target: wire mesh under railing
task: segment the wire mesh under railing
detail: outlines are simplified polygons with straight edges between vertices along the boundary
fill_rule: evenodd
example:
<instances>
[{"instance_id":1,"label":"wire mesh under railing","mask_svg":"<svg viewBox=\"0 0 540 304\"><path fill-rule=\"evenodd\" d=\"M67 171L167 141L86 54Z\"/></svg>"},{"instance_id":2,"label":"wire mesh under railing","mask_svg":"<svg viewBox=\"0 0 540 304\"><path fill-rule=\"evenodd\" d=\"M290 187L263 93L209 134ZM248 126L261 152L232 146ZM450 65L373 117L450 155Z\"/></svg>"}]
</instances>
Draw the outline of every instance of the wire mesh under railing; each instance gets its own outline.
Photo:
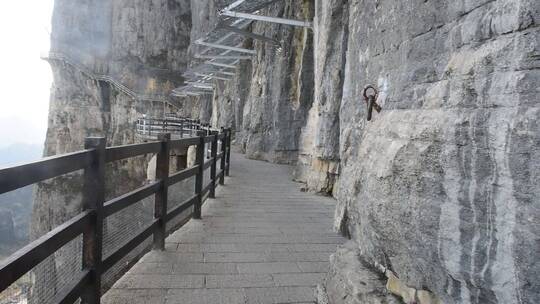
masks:
<instances>
[{"instance_id":1,"label":"wire mesh under railing","mask_svg":"<svg viewBox=\"0 0 540 304\"><path fill-rule=\"evenodd\" d=\"M201 217L200 208L206 196L213 191L220 176L226 175L224 168L228 170L230 162L224 159L226 152L230 153L230 128L215 135L171 141L154 142L105 148L106 138L88 138L85 150L0 170L0 194L38 183L34 196L39 202L43 212L51 217L41 233L47 233L26 246L0 264L0 303L40 303L75 302L79 296L100 295L100 289L106 289L151 247L164 250L164 237L181 225L194 213L197 218ZM104 271L97 279L90 271L94 259L101 263ZM60 207L65 208L62 220L48 210ZM104 203L102 207L79 209L87 205L93 201ZM215 170L218 159L222 162L220 172ZM84 249L82 245L82 232L85 238ZM190 150L192 158L196 154L195 162L189 158ZM218 143L219 139L225 143L222 148ZM212 151L208 152L207 146L213 147ZM98 229L104 233L92 233ZM96 217L104 221L93 221ZM211 154L211 161L206 157ZM200 178L204 171L204 179Z\"/></svg>"},{"instance_id":2,"label":"wire mesh under railing","mask_svg":"<svg viewBox=\"0 0 540 304\"><path fill-rule=\"evenodd\" d=\"M38 264L29 272L20 278L0 293L0 304L27 304L56 303L59 294L68 288L83 275L82 264L82 234L64 245L53 254Z\"/></svg>"}]
</instances>

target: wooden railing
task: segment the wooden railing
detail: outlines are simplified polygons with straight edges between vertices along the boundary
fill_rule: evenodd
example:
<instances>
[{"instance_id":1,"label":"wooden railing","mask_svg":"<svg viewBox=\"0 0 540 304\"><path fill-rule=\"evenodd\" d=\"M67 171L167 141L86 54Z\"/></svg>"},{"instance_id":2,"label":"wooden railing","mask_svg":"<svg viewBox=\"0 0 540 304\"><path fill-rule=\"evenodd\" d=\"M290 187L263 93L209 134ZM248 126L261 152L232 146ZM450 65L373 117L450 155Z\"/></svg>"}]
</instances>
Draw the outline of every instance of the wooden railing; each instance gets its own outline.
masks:
<instances>
[{"instance_id":1,"label":"wooden railing","mask_svg":"<svg viewBox=\"0 0 540 304\"><path fill-rule=\"evenodd\" d=\"M220 132L201 131L199 136L175 140L170 140L170 134L160 134L159 141L146 143L107 148L105 138L86 138L84 151L50 157L36 162L8 168L0 169L0 194L78 170L84 170L83 203L83 212L34 241L0 263L0 291L3 291L63 246L82 234L83 242L82 251L82 275L64 290L58 291L56 298L56 303L72 303L81 297L82 303L100 303L102 274L113 266L131 251L149 237L153 236L154 249L165 250L166 223L193 205L193 218L200 219L202 204L206 196L213 198L218 184L223 185L226 177L229 173L230 163L231 131L227 129ZM155 195L154 220L143 231L122 245L119 249L104 257L102 256L104 219L151 195ZM105 202L105 167L107 163L147 154L157 154L156 171L156 181L121 196ZM184 148L197 145L195 166L170 175L169 166L170 150ZM191 197L168 212L168 187L187 179L195 175L195 191ZM210 184L203 185L204 169L210 168ZM211 147L210 158L205 161L205 146L210 143ZM220 171L216 170L220 162Z\"/></svg>"}]
</instances>

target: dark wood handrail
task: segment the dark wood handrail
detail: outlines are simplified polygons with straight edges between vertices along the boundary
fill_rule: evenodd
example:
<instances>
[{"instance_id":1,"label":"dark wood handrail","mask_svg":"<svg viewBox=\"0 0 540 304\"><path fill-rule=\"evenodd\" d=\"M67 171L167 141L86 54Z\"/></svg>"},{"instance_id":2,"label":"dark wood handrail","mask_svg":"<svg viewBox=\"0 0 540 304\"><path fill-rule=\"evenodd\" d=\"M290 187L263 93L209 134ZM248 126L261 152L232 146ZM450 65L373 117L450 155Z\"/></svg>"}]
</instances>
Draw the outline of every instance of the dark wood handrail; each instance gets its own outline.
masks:
<instances>
[{"instance_id":1,"label":"dark wood handrail","mask_svg":"<svg viewBox=\"0 0 540 304\"><path fill-rule=\"evenodd\" d=\"M92 161L91 149L57 156L48 157L38 161L7 168L0 169L0 194L15 190L22 187L78 170L83 169L90 165Z\"/></svg>"},{"instance_id":2,"label":"dark wood handrail","mask_svg":"<svg viewBox=\"0 0 540 304\"><path fill-rule=\"evenodd\" d=\"M196 175L200 166L196 165L192 167L178 172L170 176L168 182L168 186L170 186Z\"/></svg>"},{"instance_id":3,"label":"dark wood handrail","mask_svg":"<svg viewBox=\"0 0 540 304\"><path fill-rule=\"evenodd\" d=\"M217 184L222 185L230 165L231 129L222 129L220 133L203 129L197 137L172 140L168 134L159 135L160 141L147 143L105 148L105 138L90 138L86 140L85 150L68 154L50 157L36 162L0 169L0 194L78 170L84 169L83 212L24 247L0 263L0 293L60 248L77 237L83 234L83 271L80 277L63 290L58 291L55 298L57 303L72 303L80 297L83 303L101 303L101 275L113 266L147 238L154 235L154 248L164 250L165 224L190 207L194 207L193 218L201 218L201 207L207 192L212 198ZM104 258L101 255L103 244L102 232L104 219L151 195L156 195L154 221L141 232L126 242L117 250ZM157 154L156 169L156 181L108 201L104 203L104 167L107 163L139 156L148 154ZM167 187L196 176L195 193L188 199L171 210L167 210ZM194 166L170 175L169 166L170 150L184 148L197 145L197 158ZM211 182L203 188L203 175L206 168L212 168L210 175ZM205 162L206 143L211 143L210 158ZM196 125L196 120L185 120ZM216 169L220 159L220 169Z\"/></svg>"},{"instance_id":4,"label":"dark wood handrail","mask_svg":"<svg viewBox=\"0 0 540 304\"><path fill-rule=\"evenodd\" d=\"M156 193L162 186L162 181L158 180L125 194L111 200L105 203L103 212L105 217L109 216L122 210L130 206L151 195Z\"/></svg>"},{"instance_id":5,"label":"dark wood handrail","mask_svg":"<svg viewBox=\"0 0 540 304\"><path fill-rule=\"evenodd\" d=\"M158 153L161 148L161 142L152 142L148 143L128 145L115 147L111 147L106 149L106 162L116 161L137 156L147 154Z\"/></svg>"},{"instance_id":6,"label":"dark wood handrail","mask_svg":"<svg viewBox=\"0 0 540 304\"><path fill-rule=\"evenodd\" d=\"M63 224L54 229L21 249L0 263L0 290L4 290L23 275L29 271L53 253L72 240L81 234L86 226L90 224L91 218L94 215L92 211L85 211Z\"/></svg>"}]
</instances>

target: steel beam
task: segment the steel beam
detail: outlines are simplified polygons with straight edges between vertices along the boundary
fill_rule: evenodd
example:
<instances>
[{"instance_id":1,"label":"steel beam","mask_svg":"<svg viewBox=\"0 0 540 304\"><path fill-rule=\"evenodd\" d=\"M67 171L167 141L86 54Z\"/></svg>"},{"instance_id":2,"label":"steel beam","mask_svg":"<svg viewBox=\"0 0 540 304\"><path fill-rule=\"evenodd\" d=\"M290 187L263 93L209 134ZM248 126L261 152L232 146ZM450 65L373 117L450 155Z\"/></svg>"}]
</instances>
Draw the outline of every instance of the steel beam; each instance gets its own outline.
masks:
<instances>
[{"instance_id":1,"label":"steel beam","mask_svg":"<svg viewBox=\"0 0 540 304\"><path fill-rule=\"evenodd\" d=\"M252 14L236 12L228 10L224 10L220 13L223 15L238 18L253 20L268 22L282 24L296 26L312 28L312 22L295 20L273 17L264 16Z\"/></svg>"},{"instance_id":2,"label":"steel beam","mask_svg":"<svg viewBox=\"0 0 540 304\"><path fill-rule=\"evenodd\" d=\"M194 96L198 96L207 94L211 94L214 92L208 91L202 91L186 90L188 91L184 91L175 93L175 94L180 95Z\"/></svg>"},{"instance_id":3,"label":"steel beam","mask_svg":"<svg viewBox=\"0 0 540 304\"><path fill-rule=\"evenodd\" d=\"M239 6L244 2L247 0L238 0L234 2L225 8L223 9L226 10L232 10Z\"/></svg>"},{"instance_id":4,"label":"steel beam","mask_svg":"<svg viewBox=\"0 0 540 304\"><path fill-rule=\"evenodd\" d=\"M208 47L222 49L237 52L250 54L255 55L256 51L254 50L236 47L225 45L215 43L211 43L205 42L201 40L197 40L195 43L199 45L208 46Z\"/></svg>"},{"instance_id":5,"label":"steel beam","mask_svg":"<svg viewBox=\"0 0 540 304\"><path fill-rule=\"evenodd\" d=\"M196 81L194 80L188 80L190 81L186 81L186 85L187 84L189 85L187 86L186 87L194 85L205 85L210 86L214 85L212 83Z\"/></svg>"},{"instance_id":6,"label":"steel beam","mask_svg":"<svg viewBox=\"0 0 540 304\"><path fill-rule=\"evenodd\" d=\"M194 73L198 76L203 77L207 77L209 78L222 80L226 81L230 81L231 79L232 78L218 77L220 76L211 75L196 73Z\"/></svg>"},{"instance_id":7,"label":"steel beam","mask_svg":"<svg viewBox=\"0 0 540 304\"><path fill-rule=\"evenodd\" d=\"M190 96L186 94L188 93L180 93L172 92L171 95L177 97L187 97Z\"/></svg>"},{"instance_id":8,"label":"steel beam","mask_svg":"<svg viewBox=\"0 0 540 304\"><path fill-rule=\"evenodd\" d=\"M247 60L251 60L253 59L252 56L244 56L224 55L207 55L197 54L196 53L195 58L200 59L232 59Z\"/></svg>"},{"instance_id":9,"label":"steel beam","mask_svg":"<svg viewBox=\"0 0 540 304\"><path fill-rule=\"evenodd\" d=\"M252 21L250 20L240 19L234 22L233 22L232 26L240 25L237 27L243 29L244 28L249 25ZM216 41L213 43L215 43L219 44L224 42L225 41L233 35L233 33L228 33ZM206 48L199 53L201 54L205 54L212 49L210 48Z\"/></svg>"},{"instance_id":10,"label":"steel beam","mask_svg":"<svg viewBox=\"0 0 540 304\"><path fill-rule=\"evenodd\" d=\"M267 37L266 36L257 34L232 26L231 26L226 25L221 27L221 29L224 29L246 37L251 38L256 40L260 40L275 45L280 45L280 44L277 40Z\"/></svg>"},{"instance_id":11,"label":"steel beam","mask_svg":"<svg viewBox=\"0 0 540 304\"><path fill-rule=\"evenodd\" d=\"M217 73L230 76L234 76L237 74L235 73L223 71L217 71Z\"/></svg>"},{"instance_id":12,"label":"steel beam","mask_svg":"<svg viewBox=\"0 0 540 304\"><path fill-rule=\"evenodd\" d=\"M200 85L193 85L193 87L198 89L212 91L215 89L213 87L209 87Z\"/></svg>"},{"instance_id":13,"label":"steel beam","mask_svg":"<svg viewBox=\"0 0 540 304\"><path fill-rule=\"evenodd\" d=\"M205 93L201 92L186 92L184 93L188 96L195 97L199 97L199 96L207 94L205 91Z\"/></svg>"},{"instance_id":14,"label":"steel beam","mask_svg":"<svg viewBox=\"0 0 540 304\"><path fill-rule=\"evenodd\" d=\"M199 73L203 75L214 74L221 74L225 75L232 76L236 75L236 73L232 71L227 70L227 69L215 66L208 66L208 69ZM197 73L196 71L195 74Z\"/></svg>"},{"instance_id":15,"label":"steel beam","mask_svg":"<svg viewBox=\"0 0 540 304\"><path fill-rule=\"evenodd\" d=\"M215 62L213 61L207 61L206 64L209 64L214 66L228 68L232 69L236 69L237 67L234 65L227 64Z\"/></svg>"},{"instance_id":16,"label":"steel beam","mask_svg":"<svg viewBox=\"0 0 540 304\"><path fill-rule=\"evenodd\" d=\"M215 87L204 83L188 82L187 82L189 85L195 88L209 90L213 90L214 88Z\"/></svg>"}]
</instances>

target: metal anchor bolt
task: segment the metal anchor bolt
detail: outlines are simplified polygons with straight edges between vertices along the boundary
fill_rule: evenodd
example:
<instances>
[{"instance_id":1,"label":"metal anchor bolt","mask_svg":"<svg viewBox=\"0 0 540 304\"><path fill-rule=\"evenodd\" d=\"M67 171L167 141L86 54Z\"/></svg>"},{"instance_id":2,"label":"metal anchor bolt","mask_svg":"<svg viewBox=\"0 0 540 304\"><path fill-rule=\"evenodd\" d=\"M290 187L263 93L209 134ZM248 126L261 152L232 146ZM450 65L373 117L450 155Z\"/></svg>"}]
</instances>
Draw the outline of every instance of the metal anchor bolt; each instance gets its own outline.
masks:
<instances>
[{"instance_id":1,"label":"metal anchor bolt","mask_svg":"<svg viewBox=\"0 0 540 304\"><path fill-rule=\"evenodd\" d=\"M371 121L372 117L373 109L375 109L379 114L383 108L379 105L378 105L376 101L378 97L378 92L376 88L372 85L369 85L364 88L363 93L364 99L366 103L367 107L367 121ZM368 91L371 89L373 93L368 95Z\"/></svg>"}]
</instances>

